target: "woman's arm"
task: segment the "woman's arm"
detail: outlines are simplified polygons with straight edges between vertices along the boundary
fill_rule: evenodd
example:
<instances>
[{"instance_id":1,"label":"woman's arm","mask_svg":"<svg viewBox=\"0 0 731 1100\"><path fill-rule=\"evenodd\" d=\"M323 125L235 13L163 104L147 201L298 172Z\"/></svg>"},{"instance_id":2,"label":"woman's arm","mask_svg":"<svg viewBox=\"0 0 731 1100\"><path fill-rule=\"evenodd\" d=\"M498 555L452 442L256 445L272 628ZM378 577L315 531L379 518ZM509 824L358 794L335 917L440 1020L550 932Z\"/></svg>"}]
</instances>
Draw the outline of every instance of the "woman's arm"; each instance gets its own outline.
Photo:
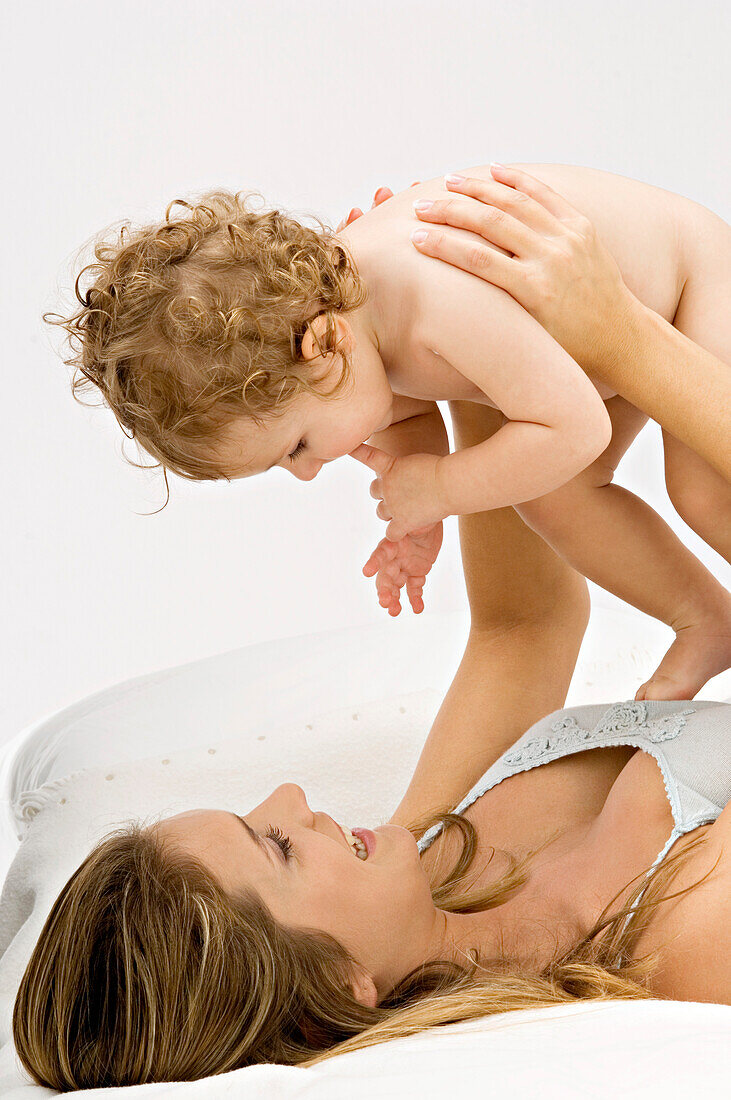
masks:
<instances>
[{"instance_id":1,"label":"woman's arm","mask_svg":"<svg viewBox=\"0 0 731 1100\"><path fill-rule=\"evenodd\" d=\"M564 703L589 614L587 583L524 524L512 507L460 517L459 524L461 550L471 614L470 631L462 661L431 729L408 788L390 821L404 826L437 809L452 810L486 769L532 724ZM499 411L462 401L449 403L457 448L476 446L498 430L503 420Z\"/></svg>"},{"instance_id":2,"label":"woman's arm","mask_svg":"<svg viewBox=\"0 0 731 1100\"><path fill-rule=\"evenodd\" d=\"M429 210L416 212L420 221L452 226L446 229L421 226L426 235L413 243L420 252L442 260L505 290L521 305L593 376L609 385L713 465L725 477L731 481L731 374L727 365L690 340L634 296L623 281L616 262L599 239L592 224L555 191L522 170L495 165L491 168L496 181L469 179L445 184L458 197L433 203ZM487 243L476 242L473 233L483 237Z\"/></svg>"}]
</instances>

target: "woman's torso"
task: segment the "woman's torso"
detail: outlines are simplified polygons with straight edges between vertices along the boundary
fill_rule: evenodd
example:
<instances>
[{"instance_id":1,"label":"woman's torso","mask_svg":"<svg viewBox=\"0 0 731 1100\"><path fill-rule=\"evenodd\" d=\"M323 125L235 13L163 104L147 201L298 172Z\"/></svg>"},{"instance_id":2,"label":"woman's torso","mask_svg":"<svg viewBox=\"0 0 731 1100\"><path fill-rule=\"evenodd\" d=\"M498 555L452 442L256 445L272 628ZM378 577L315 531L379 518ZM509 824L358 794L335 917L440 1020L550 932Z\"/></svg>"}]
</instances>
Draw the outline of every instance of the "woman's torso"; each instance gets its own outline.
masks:
<instances>
[{"instance_id":1,"label":"woman's torso","mask_svg":"<svg viewBox=\"0 0 731 1100\"><path fill-rule=\"evenodd\" d=\"M505 945L516 953L548 960L558 943L567 948L579 930L585 933L616 894L620 894L611 911L619 909L631 894L631 880L704 833L707 839L663 892L663 897L694 883L721 857L708 881L679 900L663 902L634 946L636 956L675 940L650 986L657 995L687 999L731 1002L731 970L727 952L717 961L715 948L727 938L728 912L731 895L731 869L722 849L731 839L731 804L719 814L731 791L731 706L690 702L674 704L626 704L557 712L534 726L476 783L462 804L472 802L462 813L475 825L478 841L475 885L485 885L499 875L502 864L489 861L493 849L520 854L556 836L534 859L528 881L501 909L513 941ZM454 829L438 835L421 855L428 872L436 859L447 869L461 850L461 835ZM561 728L566 718L579 728ZM617 728L608 736L601 723Z\"/></svg>"},{"instance_id":2,"label":"woman's torso","mask_svg":"<svg viewBox=\"0 0 731 1100\"><path fill-rule=\"evenodd\" d=\"M658 187L596 169L554 164L516 164L553 188L593 222L601 238L615 258L628 288L646 305L672 323L687 274L688 260L699 217L708 212L696 203ZM371 285L376 278L385 307L406 315L418 316L419 283L430 278L430 267L435 261L418 253L409 239L416 223L411 204L417 199L447 197L442 178L429 180L398 194L347 227L340 236L348 244ZM403 370L394 362L389 372L395 392L429 400L470 400L493 405L483 393L441 358L422 346L415 331L413 339L398 340L399 347L406 348ZM459 170L464 174L494 182L487 166ZM615 392L597 383L601 396L610 397Z\"/></svg>"}]
</instances>

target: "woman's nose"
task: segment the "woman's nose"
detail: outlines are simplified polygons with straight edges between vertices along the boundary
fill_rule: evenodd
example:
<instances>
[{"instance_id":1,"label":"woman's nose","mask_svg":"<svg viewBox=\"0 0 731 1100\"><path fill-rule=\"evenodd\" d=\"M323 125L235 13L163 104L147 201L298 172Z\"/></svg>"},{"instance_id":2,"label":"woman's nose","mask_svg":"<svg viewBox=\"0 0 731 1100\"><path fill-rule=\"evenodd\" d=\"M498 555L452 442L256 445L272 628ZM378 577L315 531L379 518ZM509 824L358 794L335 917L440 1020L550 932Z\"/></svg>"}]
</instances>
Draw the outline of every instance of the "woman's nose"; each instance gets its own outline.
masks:
<instances>
[{"instance_id":1,"label":"woman's nose","mask_svg":"<svg viewBox=\"0 0 731 1100\"><path fill-rule=\"evenodd\" d=\"M277 791L278 795L289 805L290 809L294 808L299 811L303 812L306 817L313 817L312 812L308 806L306 796L302 787L293 782L288 782L280 785Z\"/></svg>"}]
</instances>

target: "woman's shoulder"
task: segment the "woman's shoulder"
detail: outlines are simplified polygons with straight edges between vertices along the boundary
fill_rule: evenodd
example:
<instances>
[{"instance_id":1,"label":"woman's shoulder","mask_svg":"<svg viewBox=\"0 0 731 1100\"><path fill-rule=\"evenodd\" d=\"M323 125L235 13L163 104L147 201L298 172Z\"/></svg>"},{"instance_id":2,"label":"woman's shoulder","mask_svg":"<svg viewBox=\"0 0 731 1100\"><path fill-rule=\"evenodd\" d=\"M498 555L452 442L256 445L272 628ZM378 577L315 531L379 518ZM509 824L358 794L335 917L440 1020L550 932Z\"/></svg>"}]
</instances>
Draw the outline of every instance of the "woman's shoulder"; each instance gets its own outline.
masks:
<instances>
[{"instance_id":1,"label":"woman's shoulder","mask_svg":"<svg viewBox=\"0 0 731 1100\"><path fill-rule=\"evenodd\" d=\"M647 928L636 942L634 952L637 956L656 950L660 951L659 967L649 982L653 994L671 999L731 1004L731 953L727 950L731 892L731 802L714 822L685 834L672 848L673 855L703 833L703 842L692 853L663 892L665 900L658 906Z\"/></svg>"}]
</instances>

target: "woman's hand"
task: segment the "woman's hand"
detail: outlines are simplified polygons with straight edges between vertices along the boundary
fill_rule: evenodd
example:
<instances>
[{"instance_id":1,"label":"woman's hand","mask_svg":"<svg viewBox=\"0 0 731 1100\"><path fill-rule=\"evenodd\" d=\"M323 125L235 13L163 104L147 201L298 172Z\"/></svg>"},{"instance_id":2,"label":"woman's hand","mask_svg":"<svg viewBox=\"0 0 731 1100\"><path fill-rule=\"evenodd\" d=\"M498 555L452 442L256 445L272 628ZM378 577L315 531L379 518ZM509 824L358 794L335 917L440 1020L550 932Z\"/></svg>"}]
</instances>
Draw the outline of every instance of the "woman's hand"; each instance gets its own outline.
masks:
<instances>
[{"instance_id":1,"label":"woman's hand","mask_svg":"<svg viewBox=\"0 0 731 1100\"><path fill-rule=\"evenodd\" d=\"M443 534L443 523L439 522L419 532L407 535L398 542L383 538L363 568L363 573L367 578L376 575L376 587L380 605L388 610L389 615L395 617L401 612L400 591L404 584L414 614L419 614L424 610L423 589L427 575L435 562L442 544Z\"/></svg>"},{"instance_id":2,"label":"woman's hand","mask_svg":"<svg viewBox=\"0 0 731 1100\"><path fill-rule=\"evenodd\" d=\"M615 260L599 239L592 223L556 192L524 171L492 164L493 180L445 176L445 185L456 197L432 202L428 207L414 210L420 222L453 227L415 230L412 240L419 252L442 260L507 290L581 365L594 364L603 340L637 303L624 282ZM483 244L452 229L478 234L488 243Z\"/></svg>"},{"instance_id":3,"label":"woman's hand","mask_svg":"<svg viewBox=\"0 0 731 1100\"><path fill-rule=\"evenodd\" d=\"M381 204L393 196L393 192L387 187L381 187L375 192L374 199L371 208L372 209ZM363 210L358 207L351 209L346 219L341 220L336 229L336 232L340 232L347 225L359 217L363 215ZM410 185L415 186L421 181L416 181Z\"/></svg>"}]
</instances>

